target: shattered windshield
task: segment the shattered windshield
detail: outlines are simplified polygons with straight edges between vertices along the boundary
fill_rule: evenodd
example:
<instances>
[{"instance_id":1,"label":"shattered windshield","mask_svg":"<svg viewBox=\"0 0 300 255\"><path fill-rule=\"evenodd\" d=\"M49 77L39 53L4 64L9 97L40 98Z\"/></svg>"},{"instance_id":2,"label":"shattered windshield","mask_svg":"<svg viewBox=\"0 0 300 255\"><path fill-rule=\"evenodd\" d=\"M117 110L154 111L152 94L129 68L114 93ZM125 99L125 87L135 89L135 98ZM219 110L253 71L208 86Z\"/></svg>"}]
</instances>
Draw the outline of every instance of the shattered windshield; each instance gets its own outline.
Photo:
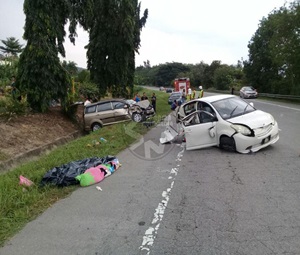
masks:
<instances>
[{"instance_id":1,"label":"shattered windshield","mask_svg":"<svg viewBox=\"0 0 300 255\"><path fill-rule=\"evenodd\" d=\"M217 111L221 116L224 119L228 119L242 115L256 110L256 109L246 102L236 97L232 97L213 102L212 104Z\"/></svg>"}]
</instances>

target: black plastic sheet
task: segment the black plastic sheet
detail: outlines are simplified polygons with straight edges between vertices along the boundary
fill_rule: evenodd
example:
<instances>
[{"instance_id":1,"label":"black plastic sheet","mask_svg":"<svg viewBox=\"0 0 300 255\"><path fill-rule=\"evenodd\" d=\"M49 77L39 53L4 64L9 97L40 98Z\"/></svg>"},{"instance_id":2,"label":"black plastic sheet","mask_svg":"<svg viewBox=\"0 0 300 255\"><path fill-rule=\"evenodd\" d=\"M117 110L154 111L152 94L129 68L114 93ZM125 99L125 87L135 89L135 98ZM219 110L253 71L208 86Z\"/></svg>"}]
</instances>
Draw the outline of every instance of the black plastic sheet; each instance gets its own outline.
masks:
<instances>
[{"instance_id":1,"label":"black plastic sheet","mask_svg":"<svg viewBox=\"0 0 300 255\"><path fill-rule=\"evenodd\" d=\"M116 158L117 157L111 156L107 156L102 158L97 157L87 158L82 160L74 161L68 163L58 167L55 167L47 172L42 179L40 185L41 187L47 185L47 184L56 185L60 187L61 187L78 184L80 183L74 178L77 176L84 173L88 168L95 167L101 164L104 164L109 162Z\"/></svg>"}]
</instances>

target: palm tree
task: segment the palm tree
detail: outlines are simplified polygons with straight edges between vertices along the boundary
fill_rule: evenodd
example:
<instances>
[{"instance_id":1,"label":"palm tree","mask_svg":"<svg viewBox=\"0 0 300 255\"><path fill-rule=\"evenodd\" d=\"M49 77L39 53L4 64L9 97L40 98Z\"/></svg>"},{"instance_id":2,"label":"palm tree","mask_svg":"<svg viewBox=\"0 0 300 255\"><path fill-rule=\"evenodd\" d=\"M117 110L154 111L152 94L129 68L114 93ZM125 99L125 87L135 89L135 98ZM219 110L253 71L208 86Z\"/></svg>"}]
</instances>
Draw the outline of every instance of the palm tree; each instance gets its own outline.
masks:
<instances>
[{"instance_id":1,"label":"palm tree","mask_svg":"<svg viewBox=\"0 0 300 255\"><path fill-rule=\"evenodd\" d=\"M23 49L22 47L23 47L15 37L9 37L5 39L7 40L1 40L1 41L4 46L0 46L0 50L5 54L8 56L17 56L19 52L20 53L21 53Z\"/></svg>"}]
</instances>

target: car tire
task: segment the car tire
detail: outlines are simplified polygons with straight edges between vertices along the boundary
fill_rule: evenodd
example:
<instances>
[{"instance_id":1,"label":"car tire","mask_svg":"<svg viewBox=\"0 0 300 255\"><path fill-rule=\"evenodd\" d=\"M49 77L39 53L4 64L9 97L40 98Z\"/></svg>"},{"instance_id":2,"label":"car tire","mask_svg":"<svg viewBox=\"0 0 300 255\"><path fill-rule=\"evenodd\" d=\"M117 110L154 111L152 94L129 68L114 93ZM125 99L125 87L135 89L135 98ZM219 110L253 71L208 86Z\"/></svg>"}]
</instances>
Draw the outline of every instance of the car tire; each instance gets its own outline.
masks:
<instances>
[{"instance_id":1,"label":"car tire","mask_svg":"<svg viewBox=\"0 0 300 255\"><path fill-rule=\"evenodd\" d=\"M93 132L102 128L102 125L98 123L93 123L91 129Z\"/></svg>"},{"instance_id":2,"label":"car tire","mask_svg":"<svg viewBox=\"0 0 300 255\"><path fill-rule=\"evenodd\" d=\"M236 146L234 138L225 136L222 136L220 139L220 148L225 150L228 151L235 152L236 150Z\"/></svg>"},{"instance_id":3,"label":"car tire","mask_svg":"<svg viewBox=\"0 0 300 255\"><path fill-rule=\"evenodd\" d=\"M143 115L140 113L133 113L132 118L132 119L134 122L138 122L138 123L143 121Z\"/></svg>"}]
</instances>

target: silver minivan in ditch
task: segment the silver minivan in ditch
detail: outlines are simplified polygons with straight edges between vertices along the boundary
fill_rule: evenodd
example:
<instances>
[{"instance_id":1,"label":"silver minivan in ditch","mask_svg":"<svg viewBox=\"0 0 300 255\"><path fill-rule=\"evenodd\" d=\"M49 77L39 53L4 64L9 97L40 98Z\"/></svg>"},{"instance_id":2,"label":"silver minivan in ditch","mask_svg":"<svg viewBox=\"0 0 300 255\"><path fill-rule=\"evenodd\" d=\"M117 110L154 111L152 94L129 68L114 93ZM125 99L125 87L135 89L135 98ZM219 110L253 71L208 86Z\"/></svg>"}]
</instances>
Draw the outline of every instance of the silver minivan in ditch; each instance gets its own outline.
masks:
<instances>
[{"instance_id":1,"label":"silver minivan in ditch","mask_svg":"<svg viewBox=\"0 0 300 255\"><path fill-rule=\"evenodd\" d=\"M84 111L84 129L87 131L96 131L104 126L121 122L130 121L132 116L129 113L129 106L125 100L119 99L109 99L86 105Z\"/></svg>"}]
</instances>

